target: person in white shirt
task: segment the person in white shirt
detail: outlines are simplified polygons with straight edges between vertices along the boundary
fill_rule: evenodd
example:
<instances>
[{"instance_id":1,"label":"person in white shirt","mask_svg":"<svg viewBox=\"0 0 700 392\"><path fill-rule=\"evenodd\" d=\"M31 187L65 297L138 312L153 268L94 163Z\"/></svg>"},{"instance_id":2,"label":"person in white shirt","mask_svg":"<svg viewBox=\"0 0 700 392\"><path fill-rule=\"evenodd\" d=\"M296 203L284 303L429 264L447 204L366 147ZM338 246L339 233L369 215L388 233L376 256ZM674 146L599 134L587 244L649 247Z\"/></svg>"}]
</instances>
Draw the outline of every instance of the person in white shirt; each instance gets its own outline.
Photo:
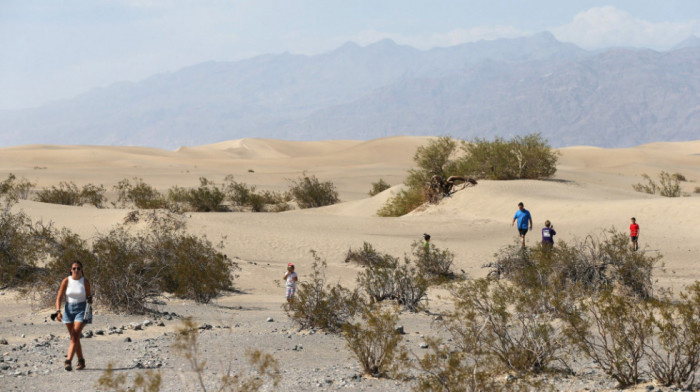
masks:
<instances>
[{"instance_id":1,"label":"person in white shirt","mask_svg":"<svg viewBox=\"0 0 700 392\"><path fill-rule=\"evenodd\" d=\"M62 281L59 289L56 301L57 317L58 321L62 321L66 326L70 335L70 342L67 356L64 365L64 369L68 371L72 370L72 360L74 355L78 356L77 370L83 370L85 367L85 360L83 356L80 338L81 333L85 324L84 320L87 303L91 301L91 294L90 285L87 279L83 275L82 271L83 267L81 262L76 260L71 265L71 275ZM65 296L66 302L63 311L61 309L61 303Z\"/></svg>"},{"instance_id":2,"label":"person in white shirt","mask_svg":"<svg viewBox=\"0 0 700 392\"><path fill-rule=\"evenodd\" d=\"M289 303L293 302L294 297L296 290L296 283L298 279L297 273L295 271L295 267L293 263L288 263L287 270L283 278L286 280L286 298Z\"/></svg>"}]
</instances>

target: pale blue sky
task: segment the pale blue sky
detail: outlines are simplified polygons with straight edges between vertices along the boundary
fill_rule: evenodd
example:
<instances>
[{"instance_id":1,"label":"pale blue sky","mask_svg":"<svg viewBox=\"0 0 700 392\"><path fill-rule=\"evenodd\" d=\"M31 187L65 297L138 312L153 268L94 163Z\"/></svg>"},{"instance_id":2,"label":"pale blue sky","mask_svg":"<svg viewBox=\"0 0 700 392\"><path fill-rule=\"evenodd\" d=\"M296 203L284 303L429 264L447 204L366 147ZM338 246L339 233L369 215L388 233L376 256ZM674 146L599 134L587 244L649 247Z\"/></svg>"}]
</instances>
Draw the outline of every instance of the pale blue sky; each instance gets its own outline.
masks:
<instances>
[{"instance_id":1,"label":"pale blue sky","mask_svg":"<svg viewBox=\"0 0 700 392\"><path fill-rule=\"evenodd\" d=\"M595 49L613 46L645 47L664 51L692 34L700 36L700 0L614 0L604 1L582 0L438 0L426 1L404 0L45 0L0 0L0 109L36 106L51 100L74 96L95 87L103 87L118 81L138 81L154 74L174 71L186 66L210 60L238 60L261 54L288 52L304 54L314 54L334 49L349 40L364 45L386 38L422 49L503 37L517 37L550 30L560 41L572 42L586 49Z\"/></svg>"}]
</instances>

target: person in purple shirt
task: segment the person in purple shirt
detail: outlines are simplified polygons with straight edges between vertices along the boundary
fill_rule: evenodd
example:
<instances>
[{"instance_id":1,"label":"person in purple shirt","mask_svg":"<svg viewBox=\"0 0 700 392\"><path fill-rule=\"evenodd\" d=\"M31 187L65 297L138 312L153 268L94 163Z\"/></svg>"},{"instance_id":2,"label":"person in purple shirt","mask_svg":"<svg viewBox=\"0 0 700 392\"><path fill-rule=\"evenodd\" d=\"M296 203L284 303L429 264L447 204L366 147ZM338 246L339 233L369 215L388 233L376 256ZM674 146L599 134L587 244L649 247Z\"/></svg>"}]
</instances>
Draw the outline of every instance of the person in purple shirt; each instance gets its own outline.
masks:
<instances>
[{"instance_id":1,"label":"person in purple shirt","mask_svg":"<svg viewBox=\"0 0 700 392\"><path fill-rule=\"evenodd\" d=\"M531 215L529 211L524 208L524 204L521 202L518 203L518 211L515 212L511 226L515 225L516 220L518 223L517 227L520 235L521 241L521 247L525 248L525 236L529 230L532 230L533 225Z\"/></svg>"},{"instance_id":2,"label":"person in purple shirt","mask_svg":"<svg viewBox=\"0 0 700 392\"><path fill-rule=\"evenodd\" d=\"M545 226L542 230L542 247L550 249L554 246L554 235L556 235L556 231L554 230L553 226L549 220L545 220Z\"/></svg>"}]
</instances>

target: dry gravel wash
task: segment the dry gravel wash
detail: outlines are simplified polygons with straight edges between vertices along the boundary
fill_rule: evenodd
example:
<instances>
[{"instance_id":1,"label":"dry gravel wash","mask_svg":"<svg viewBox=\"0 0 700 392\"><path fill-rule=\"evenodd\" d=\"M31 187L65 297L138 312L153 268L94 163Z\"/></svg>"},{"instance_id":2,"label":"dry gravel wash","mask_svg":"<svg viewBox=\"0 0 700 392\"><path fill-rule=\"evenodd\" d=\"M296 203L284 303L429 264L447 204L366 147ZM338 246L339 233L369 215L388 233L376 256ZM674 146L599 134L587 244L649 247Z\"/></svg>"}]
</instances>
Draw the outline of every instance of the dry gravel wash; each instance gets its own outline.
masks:
<instances>
[{"instance_id":1,"label":"dry gravel wash","mask_svg":"<svg viewBox=\"0 0 700 392\"><path fill-rule=\"evenodd\" d=\"M68 337L64 326L49 319L50 309L33 310L29 304L16 300L14 293L2 290L0 297L5 312L0 319L0 385L1 391L94 391L96 383L110 362L118 373L126 373L131 381L134 375L147 369L159 371L162 376L162 391L194 391L196 376L180 355L172 350L173 330L179 326L181 317L193 316L200 325L198 338L202 357L206 359L205 380L208 390L212 390L229 365L236 372L248 373L248 363L244 356L247 349L257 349L273 354L280 364L282 383L276 388L266 386L263 390L289 391L406 391L411 389L412 382L362 377L359 365L341 337L321 331L300 331L288 318L277 303L247 302L245 294L229 294L208 305L201 305L168 298L159 309L161 313L147 316L126 316L96 312L95 322L84 329L83 348L87 363L86 370L67 372L63 369L63 360L68 344ZM615 391L615 384L589 363L577 363L577 377L560 375L548 376L558 391ZM432 325L433 316L425 313L405 314L400 319L405 331L404 343L418 355L422 354L423 336L437 334ZM649 383L630 390L672 391L676 389L659 387Z\"/></svg>"}]
</instances>

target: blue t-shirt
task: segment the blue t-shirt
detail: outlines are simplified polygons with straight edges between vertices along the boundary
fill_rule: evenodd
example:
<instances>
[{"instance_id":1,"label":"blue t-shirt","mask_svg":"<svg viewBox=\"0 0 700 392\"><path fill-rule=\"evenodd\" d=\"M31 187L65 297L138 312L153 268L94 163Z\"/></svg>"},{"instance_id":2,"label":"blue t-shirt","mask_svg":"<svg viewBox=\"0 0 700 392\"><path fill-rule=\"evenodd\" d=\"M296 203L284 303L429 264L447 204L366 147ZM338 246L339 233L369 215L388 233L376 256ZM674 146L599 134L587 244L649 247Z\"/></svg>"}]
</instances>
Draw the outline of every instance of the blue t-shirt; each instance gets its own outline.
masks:
<instances>
[{"instance_id":1,"label":"blue t-shirt","mask_svg":"<svg viewBox=\"0 0 700 392\"><path fill-rule=\"evenodd\" d=\"M531 216L529 211L525 209L522 210L518 209L514 215L514 219L517 219L518 225L517 224L518 229L528 229L529 227L529 221L531 221Z\"/></svg>"}]
</instances>

